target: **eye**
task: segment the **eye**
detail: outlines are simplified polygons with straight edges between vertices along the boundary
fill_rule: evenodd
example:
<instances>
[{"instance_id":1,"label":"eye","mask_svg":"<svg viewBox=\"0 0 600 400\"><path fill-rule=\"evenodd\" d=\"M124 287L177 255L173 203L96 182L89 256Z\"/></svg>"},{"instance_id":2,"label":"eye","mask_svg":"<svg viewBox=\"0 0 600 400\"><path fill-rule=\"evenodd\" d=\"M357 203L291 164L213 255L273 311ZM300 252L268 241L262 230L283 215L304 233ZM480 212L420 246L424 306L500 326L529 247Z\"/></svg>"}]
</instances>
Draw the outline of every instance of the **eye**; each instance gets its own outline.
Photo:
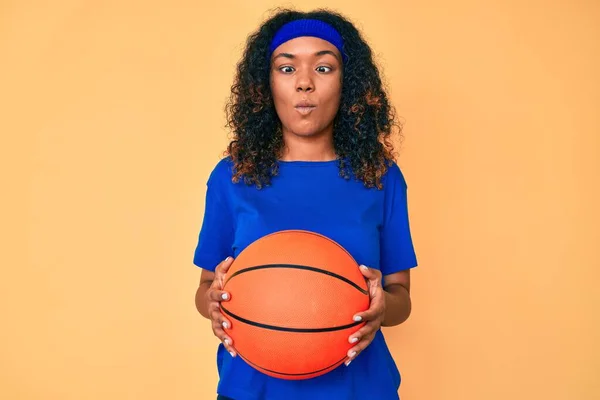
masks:
<instances>
[{"instance_id":1,"label":"eye","mask_svg":"<svg viewBox=\"0 0 600 400\"><path fill-rule=\"evenodd\" d=\"M317 70L321 70L320 73L321 72L327 72L332 71L332 68L327 66L321 66L317 67ZM323 69L327 69L330 71L322 71L322 70Z\"/></svg>"},{"instance_id":2,"label":"eye","mask_svg":"<svg viewBox=\"0 0 600 400\"><path fill-rule=\"evenodd\" d=\"M284 71L284 69L292 69L293 71L293 67L289 66L282 66L284 67L280 67L279 70L285 73L288 73L292 71L287 70L289 71Z\"/></svg>"}]
</instances>

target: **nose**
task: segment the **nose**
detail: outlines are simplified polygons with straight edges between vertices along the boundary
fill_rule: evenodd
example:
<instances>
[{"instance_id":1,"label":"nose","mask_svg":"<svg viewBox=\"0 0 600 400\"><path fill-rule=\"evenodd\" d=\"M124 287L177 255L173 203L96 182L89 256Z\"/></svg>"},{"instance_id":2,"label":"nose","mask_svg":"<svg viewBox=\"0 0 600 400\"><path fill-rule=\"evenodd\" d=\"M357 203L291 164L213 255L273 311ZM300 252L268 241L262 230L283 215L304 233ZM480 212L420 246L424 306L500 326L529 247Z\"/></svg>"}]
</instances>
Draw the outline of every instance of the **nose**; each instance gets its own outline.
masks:
<instances>
[{"instance_id":1,"label":"nose","mask_svg":"<svg viewBox=\"0 0 600 400\"><path fill-rule=\"evenodd\" d=\"M303 72L305 73L298 73L297 76L298 76L296 84L296 88L297 92L305 92L314 91L314 83L311 78L309 73Z\"/></svg>"}]
</instances>

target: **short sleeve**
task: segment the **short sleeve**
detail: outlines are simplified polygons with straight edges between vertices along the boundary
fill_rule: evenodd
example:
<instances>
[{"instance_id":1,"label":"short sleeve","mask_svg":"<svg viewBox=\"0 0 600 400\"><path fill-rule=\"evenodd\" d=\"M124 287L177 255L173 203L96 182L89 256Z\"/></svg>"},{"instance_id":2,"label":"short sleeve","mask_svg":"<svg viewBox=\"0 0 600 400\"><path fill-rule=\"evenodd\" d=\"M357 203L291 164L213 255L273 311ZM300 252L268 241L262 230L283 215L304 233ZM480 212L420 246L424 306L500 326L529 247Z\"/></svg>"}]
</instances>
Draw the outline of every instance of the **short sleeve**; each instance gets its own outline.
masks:
<instances>
[{"instance_id":1,"label":"short sleeve","mask_svg":"<svg viewBox=\"0 0 600 400\"><path fill-rule=\"evenodd\" d=\"M410 230L407 200L407 185L403 175L398 166L394 163L389 169L384 182L384 213L383 224L381 230L381 245L380 268L383 276L418 266Z\"/></svg>"},{"instance_id":2,"label":"short sleeve","mask_svg":"<svg viewBox=\"0 0 600 400\"><path fill-rule=\"evenodd\" d=\"M211 174L207 183L204 214L193 259L193 263L197 266L210 271L214 271L217 265L227 257L232 255L232 247L234 231L234 227L231 213L226 200L225 181L230 178L224 169L222 161Z\"/></svg>"}]
</instances>

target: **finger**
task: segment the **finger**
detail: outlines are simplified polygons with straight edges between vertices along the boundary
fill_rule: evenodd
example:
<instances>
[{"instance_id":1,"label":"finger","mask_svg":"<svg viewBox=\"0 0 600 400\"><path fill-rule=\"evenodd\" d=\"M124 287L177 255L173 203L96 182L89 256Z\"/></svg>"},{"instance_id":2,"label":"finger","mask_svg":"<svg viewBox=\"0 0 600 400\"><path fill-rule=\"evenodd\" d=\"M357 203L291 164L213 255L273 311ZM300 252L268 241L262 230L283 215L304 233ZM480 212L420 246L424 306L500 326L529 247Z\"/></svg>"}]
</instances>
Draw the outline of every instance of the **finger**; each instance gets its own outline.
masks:
<instances>
[{"instance_id":1,"label":"finger","mask_svg":"<svg viewBox=\"0 0 600 400\"><path fill-rule=\"evenodd\" d=\"M217 321L212 321L212 327L214 335L222 342L227 346L229 346L233 344L232 340L222 327L222 325Z\"/></svg>"},{"instance_id":2,"label":"finger","mask_svg":"<svg viewBox=\"0 0 600 400\"><path fill-rule=\"evenodd\" d=\"M372 341L374 337L374 335L369 335L360 341L346 353L349 359L345 362L346 366L347 366L366 348Z\"/></svg>"},{"instance_id":3,"label":"finger","mask_svg":"<svg viewBox=\"0 0 600 400\"><path fill-rule=\"evenodd\" d=\"M372 280L380 279L381 277L381 273L380 271L376 269L370 268L364 265L360 265L359 269L361 272L367 279Z\"/></svg>"},{"instance_id":4,"label":"finger","mask_svg":"<svg viewBox=\"0 0 600 400\"><path fill-rule=\"evenodd\" d=\"M209 299L212 301L218 302L225 301L229 301L231 297L230 293L229 292L217 289L211 289L209 295Z\"/></svg>"},{"instance_id":5,"label":"finger","mask_svg":"<svg viewBox=\"0 0 600 400\"><path fill-rule=\"evenodd\" d=\"M210 316L211 320L217 322L223 329L228 330L226 329L231 329L232 325L230 321L221 313L219 309L216 309L211 312Z\"/></svg>"},{"instance_id":6,"label":"finger","mask_svg":"<svg viewBox=\"0 0 600 400\"><path fill-rule=\"evenodd\" d=\"M210 313L210 318L211 320L216 322L224 328L222 329L231 329L231 321L222 313L220 308L214 308Z\"/></svg>"},{"instance_id":7,"label":"finger","mask_svg":"<svg viewBox=\"0 0 600 400\"><path fill-rule=\"evenodd\" d=\"M237 354L233 346L233 342L230 336L228 336L219 324L215 321L213 321L213 331L215 335L223 344L226 349L232 357L235 357Z\"/></svg>"},{"instance_id":8,"label":"finger","mask_svg":"<svg viewBox=\"0 0 600 400\"><path fill-rule=\"evenodd\" d=\"M233 257L229 256L219 264L215 270L215 273L219 272L220 273L224 274L226 273L233 262L234 261Z\"/></svg>"},{"instance_id":9,"label":"finger","mask_svg":"<svg viewBox=\"0 0 600 400\"><path fill-rule=\"evenodd\" d=\"M214 316L216 312L218 315L222 315L225 316L225 312L224 314L222 307L221 309L221 302L217 301L210 301L208 307L209 318L213 320L213 314Z\"/></svg>"},{"instance_id":10,"label":"finger","mask_svg":"<svg viewBox=\"0 0 600 400\"><path fill-rule=\"evenodd\" d=\"M382 313L384 308L383 307L380 300L377 299L377 297L374 297L368 310L358 313L353 316L353 320L356 322L365 321L370 321L374 320L379 317Z\"/></svg>"},{"instance_id":11,"label":"finger","mask_svg":"<svg viewBox=\"0 0 600 400\"><path fill-rule=\"evenodd\" d=\"M374 319L375 319L379 312L376 310L369 309L369 310L362 312L358 313L353 317L353 321L358 322L365 321L370 321Z\"/></svg>"},{"instance_id":12,"label":"finger","mask_svg":"<svg viewBox=\"0 0 600 400\"><path fill-rule=\"evenodd\" d=\"M349 340L348 338L349 343L356 343L362 338L367 337L372 334L373 334L377 331L377 327L378 325L376 321L371 321L367 323L361 328L349 336Z\"/></svg>"}]
</instances>

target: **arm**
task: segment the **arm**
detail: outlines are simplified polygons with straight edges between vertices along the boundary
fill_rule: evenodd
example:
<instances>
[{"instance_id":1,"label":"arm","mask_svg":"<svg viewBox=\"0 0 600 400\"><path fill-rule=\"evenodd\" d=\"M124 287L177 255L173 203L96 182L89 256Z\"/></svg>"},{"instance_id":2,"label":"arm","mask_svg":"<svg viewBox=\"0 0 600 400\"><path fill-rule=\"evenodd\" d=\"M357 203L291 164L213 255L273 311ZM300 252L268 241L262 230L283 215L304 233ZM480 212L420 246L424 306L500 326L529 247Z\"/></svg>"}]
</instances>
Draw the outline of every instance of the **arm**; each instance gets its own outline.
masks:
<instances>
[{"instance_id":1,"label":"arm","mask_svg":"<svg viewBox=\"0 0 600 400\"><path fill-rule=\"evenodd\" d=\"M354 321L364 321L365 325L349 337L349 342L356 345L348 351L348 359L346 365L371 343L380 327L398 325L407 320L411 312L410 283L410 269L416 266L417 262L410 232L407 199L407 186L403 176L397 165L393 163L386 176L384 199L384 216L380 236L380 261L379 270L363 266L359 268L368 281L370 304L369 310L354 315Z\"/></svg>"},{"instance_id":2,"label":"arm","mask_svg":"<svg viewBox=\"0 0 600 400\"><path fill-rule=\"evenodd\" d=\"M202 316L210 320L208 309L208 303L206 300L206 294L208 290L211 286L215 278L215 274L214 272L203 269L201 273L199 286L198 286L195 297L195 304L197 309Z\"/></svg>"},{"instance_id":3,"label":"arm","mask_svg":"<svg viewBox=\"0 0 600 400\"><path fill-rule=\"evenodd\" d=\"M381 326L392 326L400 324L406 320L410 314L411 308L411 302L409 293L410 283L410 270L405 270L386 275L384 279L379 270L361 266L360 270L368 281L370 304L369 310L355 314L354 321L365 321L365 325L349 337L349 342L356 345L348 351L348 359L345 363L347 367L355 357L371 343Z\"/></svg>"},{"instance_id":4,"label":"arm","mask_svg":"<svg viewBox=\"0 0 600 400\"><path fill-rule=\"evenodd\" d=\"M200 314L211 321L213 332L216 337L220 339L233 357L236 355L232 340L227 334L226 330L231 328L231 322L222 315L220 308L220 302L230 300L229 293L223 290L225 274L233 262L233 258L229 257L218 265L214 272L208 271L203 269L201 274L199 286L196 292L195 299L195 304Z\"/></svg>"},{"instance_id":5,"label":"arm","mask_svg":"<svg viewBox=\"0 0 600 400\"><path fill-rule=\"evenodd\" d=\"M406 321L410 315L411 311L410 284L410 269L387 275L383 278L384 282L385 306L385 312L381 326L393 326L398 325Z\"/></svg>"}]
</instances>

